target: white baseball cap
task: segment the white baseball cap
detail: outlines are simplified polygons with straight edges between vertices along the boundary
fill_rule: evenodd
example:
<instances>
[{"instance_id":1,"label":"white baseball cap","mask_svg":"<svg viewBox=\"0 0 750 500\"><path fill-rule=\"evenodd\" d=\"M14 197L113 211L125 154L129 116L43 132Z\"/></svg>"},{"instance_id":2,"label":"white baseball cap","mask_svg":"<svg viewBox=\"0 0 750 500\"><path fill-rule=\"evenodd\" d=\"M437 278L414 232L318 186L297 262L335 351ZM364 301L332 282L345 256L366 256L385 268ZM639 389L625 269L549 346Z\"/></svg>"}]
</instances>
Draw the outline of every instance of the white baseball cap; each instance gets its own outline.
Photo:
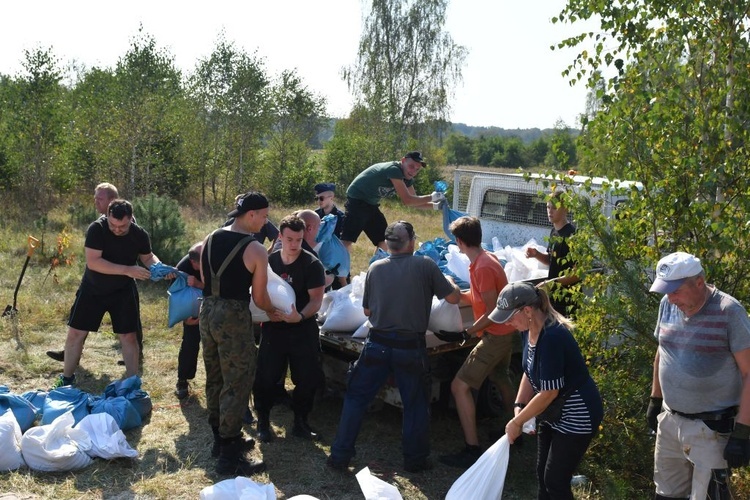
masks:
<instances>
[{"instance_id":1,"label":"white baseball cap","mask_svg":"<svg viewBox=\"0 0 750 500\"><path fill-rule=\"evenodd\" d=\"M703 270L700 259L691 254L683 252L675 252L664 257L657 263L656 270L656 277L649 291L666 294L673 293L689 278L699 275Z\"/></svg>"}]
</instances>

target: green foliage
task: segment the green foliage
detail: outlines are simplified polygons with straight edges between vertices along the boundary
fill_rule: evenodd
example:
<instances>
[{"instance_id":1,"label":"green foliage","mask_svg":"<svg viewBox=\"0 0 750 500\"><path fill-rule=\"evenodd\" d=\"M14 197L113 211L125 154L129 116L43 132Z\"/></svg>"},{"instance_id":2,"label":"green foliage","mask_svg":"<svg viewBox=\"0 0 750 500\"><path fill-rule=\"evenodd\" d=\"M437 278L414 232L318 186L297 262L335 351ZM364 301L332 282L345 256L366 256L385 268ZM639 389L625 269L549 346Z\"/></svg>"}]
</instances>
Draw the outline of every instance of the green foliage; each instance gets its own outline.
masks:
<instances>
[{"instance_id":1,"label":"green foliage","mask_svg":"<svg viewBox=\"0 0 750 500\"><path fill-rule=\"evenodd\" d=\"M399 153L410 138L420 140L422 150L428 149L425 140L435 135L425 131L446 130L453 90L462 78L461 70L467 54L466 49L454 43L450 35L443 31L448 0L415 1L411 0L374 0L363 27L356 64L344 70L344 77L359 103L377 116L379 121L387 125L387 132L379 137L390 142L389 157Z\"/></svg>"},{"instance_id":2,"label":"green foliage","mask_svg":"<svg viewBox=\"0 0 750 500\"><path fill-rule=\"evenodd\" d=\"M579 319L582 330L593 332L604 317L612 330L625 339L619 349L629 355L617 365L628 366L618 384L608 385L610 375L597 372L605 401L616 401L624 414L618 425L624 433L606 438L611 444L594 458L602 470L631 471L643 480L631 483L645 495L650 494L651 471L648 445L641 456L630 452L639 444L626 445L628 436L644 436L645 424L637 417L646 407L655 344L652 337L658 297L647 292L655 263L665 254L678 250L694 253L701 259L709 281L747 305L750 296L748 242L745 234L750 203L750 155L748 151L750 107L742 97L750 90L750 48L746 35L750 3L743 1L606 3L595 0L570 0L557 19L564 22L598 18L601 27L563 41L559 46L577 47L580 51L566 73L572 82L585 81L593 92L578 150L581 164L591 173L640 181L642 186L629 192L629 201L614 219L606 220L579 199L573 205L579 227L572 250L582 268L601 267L604 273L586 276L585 285L590 292ZM734 490L737 497L746 498L749 490L747 480Z\"/></svg>"},{"instance_id":3,"label":"green foliage","mask_svg":"<svg viewBox=\"0 0 750 500\"><path fill-rule=\"evenodd\" d=\"M134 214L138 225L146 230L149 234L151 241L153 253L163 262L174 265L184 256L185 250L191 244L184 240L185 234L185 224L180 213L180 207L176 200L166 197L161 197L154 195L150 195L144 198L137 198L132 201Z\"/></svg>"}]
</instances>

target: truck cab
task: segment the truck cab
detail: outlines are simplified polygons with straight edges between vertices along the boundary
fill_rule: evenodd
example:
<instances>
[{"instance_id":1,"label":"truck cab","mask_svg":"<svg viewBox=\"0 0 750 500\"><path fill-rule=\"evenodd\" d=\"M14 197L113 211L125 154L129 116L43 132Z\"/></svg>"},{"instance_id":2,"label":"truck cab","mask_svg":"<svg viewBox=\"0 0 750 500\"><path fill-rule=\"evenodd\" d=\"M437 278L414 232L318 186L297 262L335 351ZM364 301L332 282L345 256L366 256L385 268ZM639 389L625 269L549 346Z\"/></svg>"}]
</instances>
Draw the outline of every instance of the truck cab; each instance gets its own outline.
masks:
<instances>
[{"instance_id":1,"label":"truck cab","mask_svg":"<svg viewBox=\"0 0 750 500\"><path fill-rule=\"evenodd\" d=\"M551 230L546 211L546 196L551 193L555 184L561 184L560 180L546 175L531 174L526 177L520 173L482 171L462 169L454 170L453 209L481 219L483 234L483 242L492 248L492 238L497 237L501 245L514 247L521 246L533 238L539 243L544 242ZM571 175L565 181L565 185L576 193L591 199L595 197L603 200L602 209L607 217L614 216L619 205L626 202L628 196L613 189L614 185L625 189L641 185L633 181L611 181L605 178ZM591 185L591 190L583 188Z\"/></svg>"}]
</instances>

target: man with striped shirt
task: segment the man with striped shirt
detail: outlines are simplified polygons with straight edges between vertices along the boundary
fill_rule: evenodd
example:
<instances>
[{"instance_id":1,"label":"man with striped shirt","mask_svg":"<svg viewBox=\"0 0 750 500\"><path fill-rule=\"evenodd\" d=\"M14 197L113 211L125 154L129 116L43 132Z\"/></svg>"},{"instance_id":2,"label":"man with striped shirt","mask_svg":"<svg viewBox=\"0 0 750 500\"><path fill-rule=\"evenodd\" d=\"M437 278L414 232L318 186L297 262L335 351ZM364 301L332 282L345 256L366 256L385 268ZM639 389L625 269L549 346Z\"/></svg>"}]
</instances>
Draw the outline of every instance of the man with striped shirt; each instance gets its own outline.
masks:
<instances>
[{"instance_id":1,"label":"man with striped shirt","mask_svg":"<svg viewBox=\"0 0 750 500\"><path fill-rule=\"evenodd\" d=\"M654 478L657 500L679 498L729 498L727 484L728 468L747 466L750 461L750 378L750 320L745 309L736 299L706 283L704 270L699 259L685 252L675 252L661 259L657 265L655 280L650 291L664 294L660 304L655 333L659 345L655 355L651 400L647 413L648 426L656 432L654 460Z\"/></svg>"}]
</instances>

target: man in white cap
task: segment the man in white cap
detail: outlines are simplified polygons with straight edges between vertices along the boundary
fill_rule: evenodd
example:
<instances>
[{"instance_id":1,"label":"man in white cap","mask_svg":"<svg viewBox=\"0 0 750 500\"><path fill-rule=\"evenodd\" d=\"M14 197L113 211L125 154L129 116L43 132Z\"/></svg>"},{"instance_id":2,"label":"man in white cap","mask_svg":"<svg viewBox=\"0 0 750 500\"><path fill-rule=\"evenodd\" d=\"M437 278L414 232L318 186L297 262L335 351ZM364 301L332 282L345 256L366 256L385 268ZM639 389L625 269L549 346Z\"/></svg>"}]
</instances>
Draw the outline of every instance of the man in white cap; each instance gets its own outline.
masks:
<instances>
[{"instance_id":1,"label":"man in white cap","mask_svg":"<svg viewBox=\"0 0 750 500\"><path fill-rule=\"evenodd\" d=\"M656 276L650 291L664 294L660 304L655 334L659 344L655 356L651 398L647 413L648 426L656 432L654 464L655 499L698 498L728 498L728 468L747 466L750 461L750 364L750 320L745 309L736 299L706 283L704 270L699 259L685 252L675 252L661 259L656 266Z\"/></svg>"}]
</instances>

